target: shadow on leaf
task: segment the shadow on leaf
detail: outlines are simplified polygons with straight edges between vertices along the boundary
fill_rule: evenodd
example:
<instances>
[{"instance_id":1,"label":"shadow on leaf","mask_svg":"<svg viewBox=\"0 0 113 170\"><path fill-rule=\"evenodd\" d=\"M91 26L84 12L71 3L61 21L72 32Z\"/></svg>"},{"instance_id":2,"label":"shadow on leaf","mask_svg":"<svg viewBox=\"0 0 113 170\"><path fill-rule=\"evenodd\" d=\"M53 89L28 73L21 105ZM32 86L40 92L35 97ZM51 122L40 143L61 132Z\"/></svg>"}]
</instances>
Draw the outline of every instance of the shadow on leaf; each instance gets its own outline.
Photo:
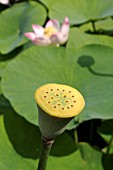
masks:
<instances>
[{"instance_id":1,"label":"shadow on leaf","mask_svg":"<svg viewBox=\"0 0 113 170\"><path fill-rule=\"evenodd\" d=\"M113 77L113 74L101 73L97 72L90 67L95 64L95 59L94 61L93 57L85 55L84 55L80 57L79 56L78 63L81 67L85 67L93 74L99 76L109 77Z\"/></svg>"},{"instance_id":2,"label":"shadow on leaf","mask_svg":"<svg viewBox=\"0 0 113 170\"><path fill-rule=\"evenodd\" d=\"M9 111L8 109L4 115L4 122L6 130L6 131L11 142L14 148L19 154L23 156L23 157L37 159L35 158L39 157L40 143L40 135L41 137L38 127L35 126L29 123L23 118L15 113L13 109L9 108L11 109Z\"/></svg>"},{"instance_id":3,"label":"shadow on leaf","mask_svg":"<svg viewBox=\"0 0 113 170\"><path fill-rule=\"evenodd\" d=\"M0 62L3 61L1 62L6 61L7 61L12 59L16 57L22 50L22 46L18 47L11 52L7 54L0 54Z\"/></svg>"},{"instance_id":4,"label":"shadow on leaf","mask_svg":"<svg viewBox=\"0 0 113 170\"><path fill-rule=\"evenodd\" d=\"M6 110L8 110L10 106L10 102L9 104L8 100L5 99L3 95L4 94L0 94L0 114L2 114L6 112Z\"/></svg>"},{"instance_id":5,"label":"shadow on leaf","mask_svg":"<svg viewBox=\"0 0 113 170\"><path fill-rule=\"evenodd\" d=\"M77 147L74 141L68 134L69 133L64 132L63 134L57 137L51 151L51 155L56 156L63 156L68 155L76 151L77 149Z\"/></svg>"}]
</instances>

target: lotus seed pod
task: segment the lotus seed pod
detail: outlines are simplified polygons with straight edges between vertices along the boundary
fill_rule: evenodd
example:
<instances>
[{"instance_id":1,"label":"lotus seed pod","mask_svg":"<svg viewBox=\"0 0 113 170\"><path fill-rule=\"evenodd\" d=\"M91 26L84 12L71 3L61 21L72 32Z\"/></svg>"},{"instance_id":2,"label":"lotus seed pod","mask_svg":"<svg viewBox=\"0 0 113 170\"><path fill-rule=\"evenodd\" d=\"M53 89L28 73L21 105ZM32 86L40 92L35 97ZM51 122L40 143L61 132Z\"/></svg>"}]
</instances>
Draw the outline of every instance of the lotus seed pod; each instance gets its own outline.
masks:
<instances>
[{"instance_id":1,"label":"lotus seed pod","mask_svg":"<svg viewBox=\"0 0 113 170\"><path fill-rule=\"evenodd\" d=\"M39 112L38 116L39 126L41 132L44 137L48 139L52 139L56 137L58 135L62 133L65 129L67 124L72 120L74 116L78 115L83 109L85 105L85 102L83 97L79 91L71 87L66 85L56 84L47 84L38 88L35 93L35 99L38 106Z\"/></svg>"}]
</instances>

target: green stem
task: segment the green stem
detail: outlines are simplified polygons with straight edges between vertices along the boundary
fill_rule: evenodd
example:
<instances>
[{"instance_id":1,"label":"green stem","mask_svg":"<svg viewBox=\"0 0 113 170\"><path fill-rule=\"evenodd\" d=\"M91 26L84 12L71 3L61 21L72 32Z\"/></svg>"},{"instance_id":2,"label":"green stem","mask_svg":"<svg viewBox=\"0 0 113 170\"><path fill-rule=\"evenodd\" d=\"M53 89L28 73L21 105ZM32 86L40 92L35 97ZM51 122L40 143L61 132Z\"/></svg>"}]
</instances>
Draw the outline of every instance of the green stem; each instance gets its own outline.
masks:
<instances>
[{"instance_id":1,"label":"green stem","mask_svg":"<svg viewBox=\"0 0 113 170\"><path fill-rule=\"evenodd\" d=\"M54 141L55 140L49 139L45 139L47 138L42 137L42 142L41 151L40 155L39 162L37 170L46 170L47 161L48 159L51 148Z\"/></svg>"},{"instance_id":2,"label":"green stem","mask_svg":"<svg viewBox=\"0 0 113 170\"><path fill-rule=\"evenodd\" d=\"M95 23L96 22L92 21L92 25L94 33L96 33L96 30Z\"/></svg>"},{"instance_id":3,"label":"green stem","mask_svg":"<svg viewBox=\"0 0 113 170\"><path fill-rule=\"evenodd\" d=\"M74 135L75 141L75 143L78 144L78 134L76 128L75 131Z\"/></svg>"}]
</instances>

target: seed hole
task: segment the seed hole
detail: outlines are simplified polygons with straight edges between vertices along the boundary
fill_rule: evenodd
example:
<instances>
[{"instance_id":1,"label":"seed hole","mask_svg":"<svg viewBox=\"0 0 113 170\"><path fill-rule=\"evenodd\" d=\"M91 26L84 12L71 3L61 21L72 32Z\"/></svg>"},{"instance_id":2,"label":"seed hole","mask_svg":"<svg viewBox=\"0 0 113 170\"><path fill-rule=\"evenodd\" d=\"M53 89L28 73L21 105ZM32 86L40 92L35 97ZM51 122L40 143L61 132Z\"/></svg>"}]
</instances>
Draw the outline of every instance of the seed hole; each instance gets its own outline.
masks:
<instances>
[{"instance_id":1,"label":"seed hole","mask_svg":"<svg viewBox=\"0 0 113 170\"><path fill-rule=\"evenodd\" d=\"M70 109L70 107L67 107L67 109Z\"/></svg>"},{"instance_id":2,"label":"seed hole","mask_svg":"<svg viewBox=\"0 0 113 170\"><path fill-rule=\"evenodd\" d=\"M66 90L63 89L62 91L64 92Z\"/></svg>"},{"instance_id":3,"label":"seed hole","mask_svg":"<svg viewBox=\"0 0 113 170\"><path fill-rule=\"evenodd\" d=\"M68 92L71 93L71 91Z\"/></svg>"},{"instance_id":4,"label":"seed hole","mask_svg":"<svg viewBox=\"0 0 113 170\"><path fill-rule=\"evenodd\" d=\"M70 106L73 107L73 105Z\"/></svg>"},{"instance_id":5,"label":"seed hole","mask_svg":"<svg viewBox=\"0 0 113 170\"><path fill-rule=\"evenodd\" d=\"M50 100L48 103L50 104Z\"/></svg>"},{"instance_id":6,"label":"seed hole","mask_svg":"<svg viewBox=\"0 0 113 170\"><path fill-rule=\"evenodd\" d=\"M46 98L46 96L43 97Z\"/></svg>"},{"instance_id":7,"label":"seed hole","mask_svg":"<svg viewBox=\"0 0 113 170\"><path fill-rule=\"evenodd\" d=\"M66 98L66 95L64 95L64 98Z\"/></svg>"},{"instance_id":8,"label":"seed hole","mask_svg":"<svg viewBox=\"0 0 113 170\"><path fill-rule=\"evenodd\" d=\"M64 108L61 109L64 110Z\"/></svg>"},{"instance_id":9,"label":"seed hole","mask_svg":"<svg viewBox=\"0 0 113 170\"><path fill-rule=\"evenodd\" d=\"M46 92L47 94L49 93L47 92Z\"/></svg>"},{"instance_id":10,"label":"seed hole","mask_svg":"<svg viewBox=\"0 0 113 170\"><path fill-rule=\"evenodd\" d=\"M60 101L60 99L57 100Z\"/></svg>"},{"instance_id":11,"label":"seed hole","mask_svg":"<svg viewBox=\"0 0 113 170\"><path fill-rule=\"evenodd\" d=\"M53 99L53 97L50 98Z\"/></svg>"},{"instance_id":12,"label":"seed hole","mask_svg":"<svg viewBox=\"0 0 113 170\"><path fill-rule=\"evenodd\" d=\"M57 104L60 105L60 103Z\"/></svg>"},{"instance_id":13,"label":"seed hole","mask_svg":"<svg viewBox=\"0 0 113 170\"><path fill-rule=\"evenodd\" d=\"M72 97L74 97L73 95Z\"/></svg>"},{"instance_id":14,"label":"seed hole","mask_svg":"<svg viewBox=\"0 0 113 170\"><path fill-rule=\"evenodd\" d=\"M68 103L68 101L64 101L67 103Z\"/></svg>"},{"instance_id":15,"label":"seed hole","mask_svg":"<svg viewBox=\"0 0 113 170\"><path fill-rule=\"evenodd\" d=\"M56 96L59 96L57 93Z\"/></svg>"},{"instance_id":16,"label":"seed hole","mask_svg":"<svg viewBox=\"0 0 113 170\"><path fill-rule=\"evenodd\" d=\"M73 102L75 103L77 101L74 100Z\"/></svg>"},{"instance_id":17,"label":"seed hole","mask_svg":"<svg viewBox=\"0 0 113 170\"><path fill-rule=\"evenodd\" d=\"M58 89L57 89L58 91L60 90Z\"/></svg>"},{"instance_id":18,"label":"seed hole","mask_svg":"<svg viewBox=\"0 0 113 170\"><path fill-rule=\"evenodd\" d=\"M56 108L56 106L53 107Z\"/></svg>"},{"instance_id":19,"label":"seed hole","mask_svg":"<svg viewBox=\"0 0 113 170\"><path fill-rule=\"evenodd\" d=\"M52 91L53 91L53 89L49 89Z\"/></svg>"}]
</instances>

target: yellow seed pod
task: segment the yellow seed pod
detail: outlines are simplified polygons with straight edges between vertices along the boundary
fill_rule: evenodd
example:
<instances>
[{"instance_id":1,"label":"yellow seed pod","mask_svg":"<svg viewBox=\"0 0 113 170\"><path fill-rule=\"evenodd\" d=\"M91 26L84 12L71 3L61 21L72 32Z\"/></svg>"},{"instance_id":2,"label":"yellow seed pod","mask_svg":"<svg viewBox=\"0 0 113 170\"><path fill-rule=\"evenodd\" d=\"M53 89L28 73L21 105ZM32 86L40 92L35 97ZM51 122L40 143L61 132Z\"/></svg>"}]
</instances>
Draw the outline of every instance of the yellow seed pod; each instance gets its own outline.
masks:
<instances>
[{"instance_id":1,"label":"yellow seed pod","mask_svg":"<svg viewBox=\"0 0 113 170\"><path fill-rule=\"evenodd\" d=\"M35 98L36 102L42 110L43 110L48 114L55 117L64 118L69 118L74 117L74 116L79 114L83 109L85 105L85 102L83 97L79 91L71 87L66 85L56 84L46 84L37 89L35 93Z\"/></svg>"},{"instance_id":2,"label":"yellow seed pod","mask_svg":"<svg viewBox=\"0 0 113 170\"><path fill-rule=\"evenodd\" d=\"M63 133L66 128L67 124L72 120L74 116L79 114L82 110L84 108L85 102L83 97L79 91L71 87L66 85L56 84L46 84L37 89L35 93L35 99L38 106L38 110L39 114L38 115L38 119L39 127L43 137L47 138L48 139L53 139L62 133Z\"/></svg>"}]
</instances>

